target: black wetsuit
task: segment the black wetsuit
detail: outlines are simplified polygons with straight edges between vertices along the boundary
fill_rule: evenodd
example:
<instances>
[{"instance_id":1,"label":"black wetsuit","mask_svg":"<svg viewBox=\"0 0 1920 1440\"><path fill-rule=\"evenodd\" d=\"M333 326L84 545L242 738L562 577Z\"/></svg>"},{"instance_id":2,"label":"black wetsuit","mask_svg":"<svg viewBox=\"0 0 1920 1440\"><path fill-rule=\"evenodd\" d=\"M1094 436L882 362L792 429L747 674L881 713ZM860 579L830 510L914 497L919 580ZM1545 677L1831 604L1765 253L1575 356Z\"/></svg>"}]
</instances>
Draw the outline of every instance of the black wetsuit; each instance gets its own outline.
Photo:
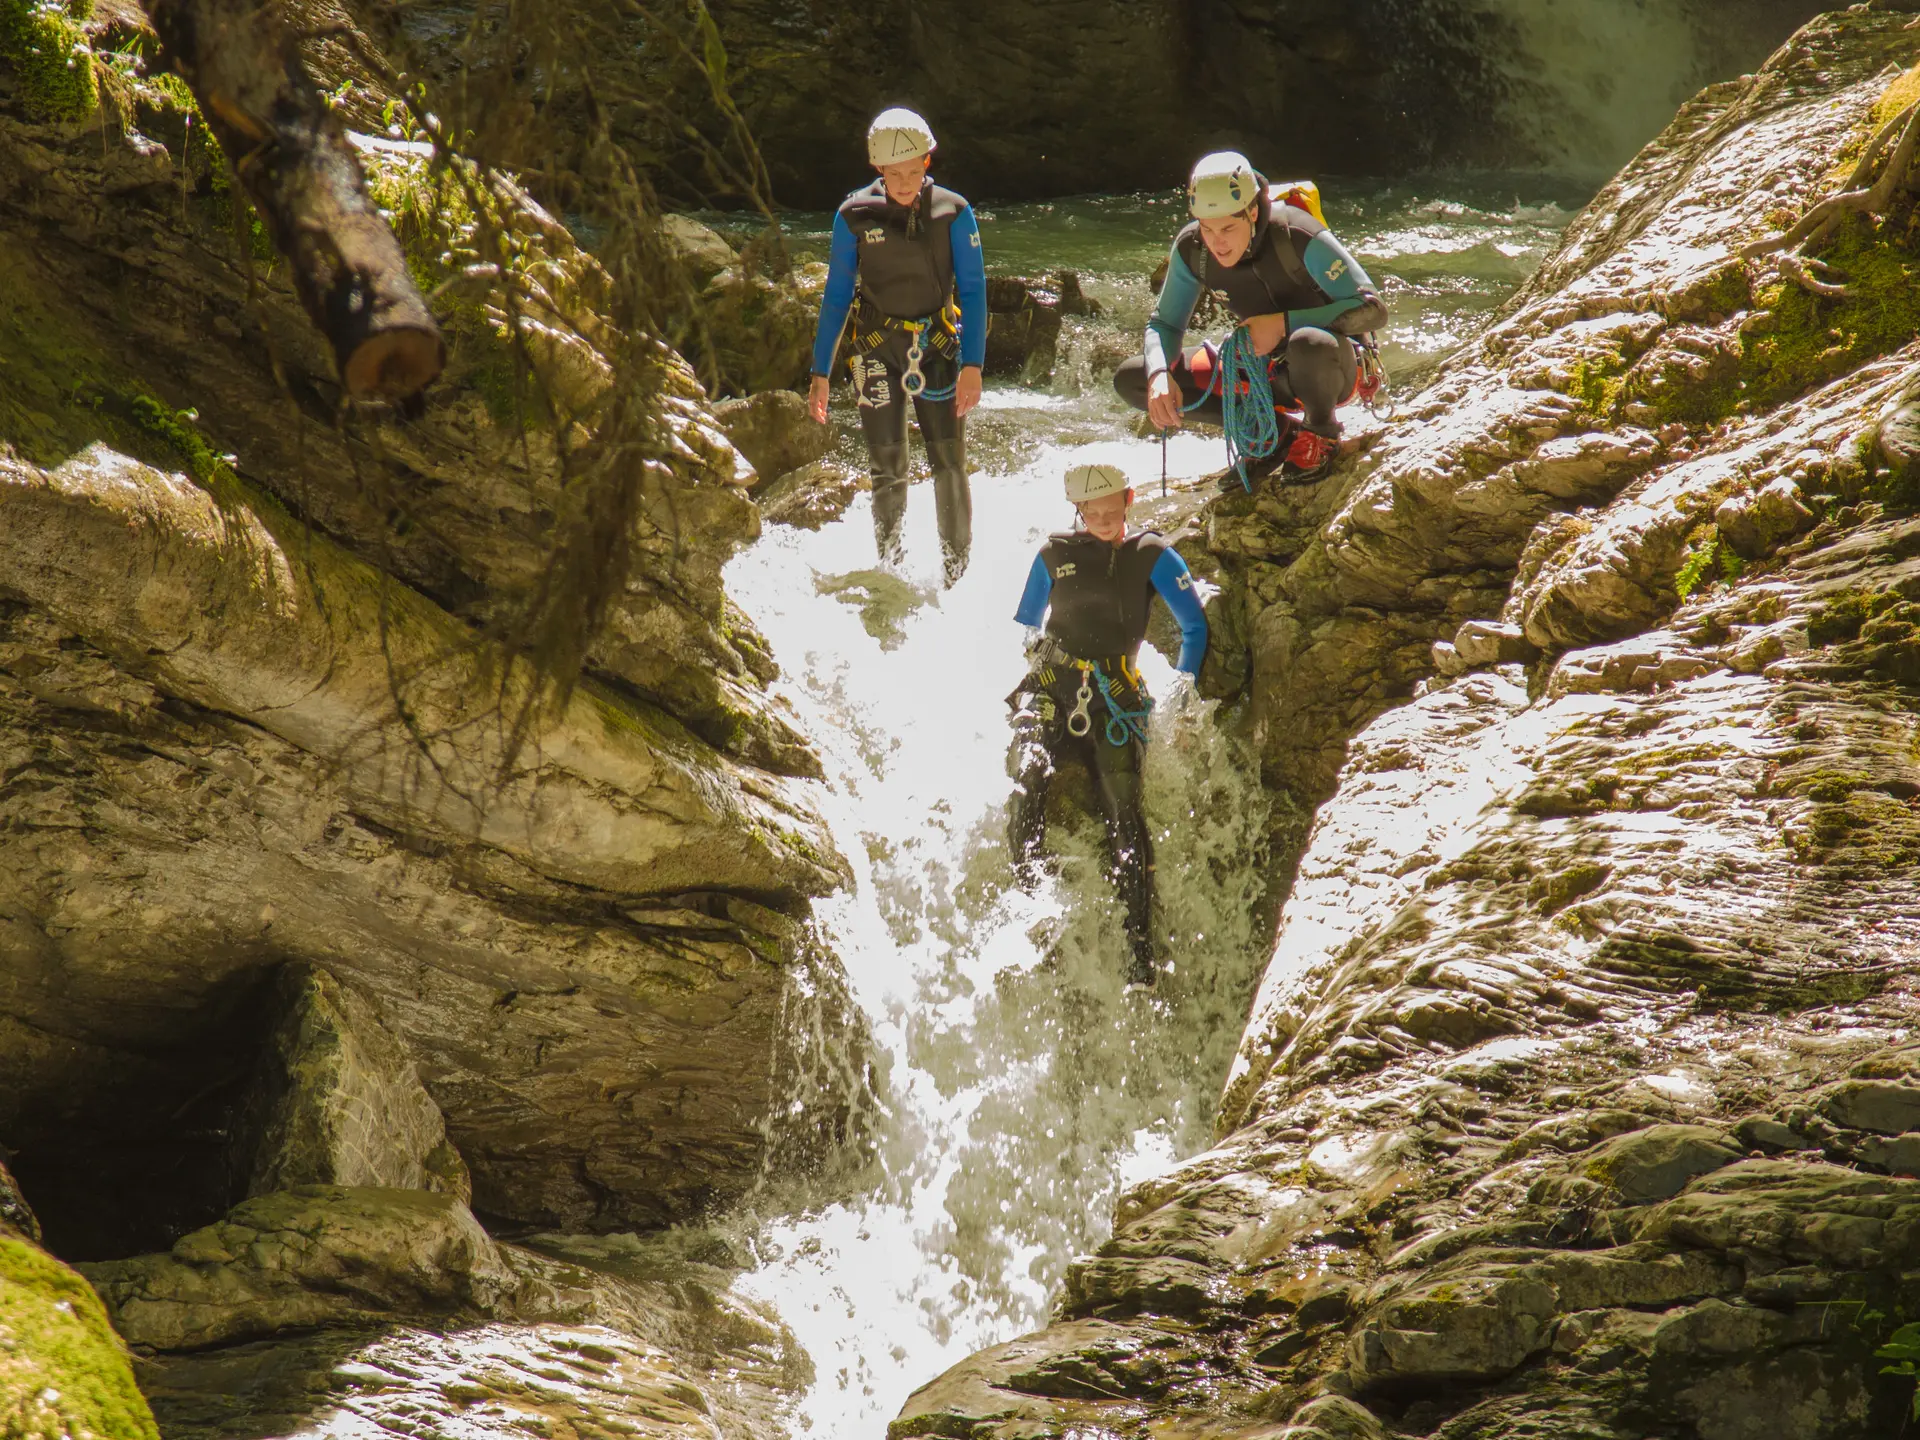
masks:
<instances>
[{"instance_id":1,"label":"black wetsuit","mask_svg":"<svg viewBox=\"0 0 1920 1440\"><path fill-rule=\"evenodd\" d=\"M1105 818L1110 875L1123 902L1136 979L1152 974L1150 914L1153 891L1154 851L1141 809L1140 758L1151 703L1135 663L1156 591L1167 602L1183 632L1178 668L1196 674L1207 649L1207 624L1185 563L1165 539L1152 531L1132 532L1116 545L1075 530L1051 535L1034 560L1016 619L1046 628L1032 670L1008 701L1015 706L1015 769L1018 782L1010 817L1010 842L1017 866L1029 870L1045 835L1048 782L1060 754L1077 747L1094 775Z\"/></svg>"},{"instance_id":2,"label":"black wetsuit","mask_svg":"<svg viewBox=\"0 0 1920 1440\"><path fill-rule=\"evenodd\" d=\"M907 409L911 400L934 479L937 518L948 584L966 568L971 536L971 509L962 420L955 413L953 390L961 365L979 366L984 360L987 319L984 276L977 224L964 197L926 180L913 206L897 205L879 180L846 198L835 217L829 277L815 343L813 374L828 375L842 331L852 319L849 361L871 464L876 541L883 561L899 560L908 481ZM925 395L909 394L910 374L924 385ZM910 353L917 341L921 353L916 366Z\"/></svg>"},{"instance_id":3,"label":"black wetsuit","mask_svg":"<svg viewBox=\"0 0 1920 1440\"><path fill-rule=\"evenodd\" d=\"M1332 440L1341 434L1335 410L1355 393L1359 362L1349 336L1367 333L1386 323L1387 313L1363 269L1326 226L1304 209L1270 202L1263 179L1262 197L1247 253L1234 266L1222 266L1207 249L1196 220L1176 237L1142 354L1124 363L1114 377L1116 390L1130 405L1145 410L1151 378L1165 370L1174 379L1182 407L1197 403L1193 418L1221 424L1220 377L1210 347L1179 349L1194 309L1203 292L1219 293L1238 322L1260 315L1286 314L1288 338L1269 360L1269 379L1278 405L1303 409L1305 428Z\"/></svg>"}]
</instances>

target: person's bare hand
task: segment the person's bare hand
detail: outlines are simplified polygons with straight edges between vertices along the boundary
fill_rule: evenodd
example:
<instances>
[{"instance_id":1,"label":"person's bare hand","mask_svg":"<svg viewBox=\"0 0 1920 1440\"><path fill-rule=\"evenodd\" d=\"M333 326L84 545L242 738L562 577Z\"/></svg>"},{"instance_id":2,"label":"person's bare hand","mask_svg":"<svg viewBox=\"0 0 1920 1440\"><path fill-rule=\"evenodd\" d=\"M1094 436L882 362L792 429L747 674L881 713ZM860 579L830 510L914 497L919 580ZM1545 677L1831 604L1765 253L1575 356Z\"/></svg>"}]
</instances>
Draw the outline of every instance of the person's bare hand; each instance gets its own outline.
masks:
<instances>
[{"instance_id":1,"label":"person's bare hand","mask_svg":"<svg viewBox=\"0 0 1920 1440\"><path fill-rule=\"evenodd\" d=\"M1263 355L1271 354L1287 338L1288 330L1287 320L1283 313L1253 317L1244 323L1256 354Z\"/></svg>"},{"instance_id":2,"label":"person's bare hand","mask_svg":"<svg viewBox=\"0 0 1920 1440\"><path fill-rule=\"evenodd\" d=\"M1182 423L1181 404L1178 391L1170 374L1163 372L1151 378L1148 388L1148 415L1158 427L1164 429L1179 428Z\"/></svg>"},{"instance_id":3,"label":"person's bare hand","mask_svg":"<svg viewBox=\"0 0 1920 1440\"><path fill-rule=\"evenodd\" d=\"M963 418L977 405L981 397L982 380L981 369L975 366L968 366L961 369L956 380L954 400L956 418Z\"/></svg>"},{"instance_id":4,"label":"person's bare hand","mask_svg":"<svg viewBox=\"0 0 1920 1440\"><path fill-rule=\"evenodd\" d=\"M830 390L828 377L816 375L811 378L808 397L808 407L811 417L816 423L825 424L827 420Z\"/></svg>"}]
</instances>

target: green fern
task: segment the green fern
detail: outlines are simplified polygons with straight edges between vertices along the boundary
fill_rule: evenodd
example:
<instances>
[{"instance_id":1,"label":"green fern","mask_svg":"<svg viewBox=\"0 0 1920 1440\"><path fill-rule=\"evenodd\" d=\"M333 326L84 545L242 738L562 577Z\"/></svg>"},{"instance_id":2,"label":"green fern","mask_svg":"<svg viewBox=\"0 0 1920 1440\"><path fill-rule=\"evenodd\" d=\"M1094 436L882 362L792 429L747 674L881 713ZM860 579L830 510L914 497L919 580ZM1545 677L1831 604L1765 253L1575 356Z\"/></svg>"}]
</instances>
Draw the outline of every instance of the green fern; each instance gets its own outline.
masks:
<instances>
[{"instance_id":1,"label":"green fern","mask_svg":"<svg viewBox=\"0 0 1920 1440\"><path fill-rule=\"evenodd\" d=\"M1887 1341L1875 1351L1875 1358L1897 1362L1883 1367L1881 1373L1915 1379L1917 1384L1912 1406L1912 1418L1920 1421L1920 1323L1909 1323L1899 1327Z\"/></svg>"}]
</instances>

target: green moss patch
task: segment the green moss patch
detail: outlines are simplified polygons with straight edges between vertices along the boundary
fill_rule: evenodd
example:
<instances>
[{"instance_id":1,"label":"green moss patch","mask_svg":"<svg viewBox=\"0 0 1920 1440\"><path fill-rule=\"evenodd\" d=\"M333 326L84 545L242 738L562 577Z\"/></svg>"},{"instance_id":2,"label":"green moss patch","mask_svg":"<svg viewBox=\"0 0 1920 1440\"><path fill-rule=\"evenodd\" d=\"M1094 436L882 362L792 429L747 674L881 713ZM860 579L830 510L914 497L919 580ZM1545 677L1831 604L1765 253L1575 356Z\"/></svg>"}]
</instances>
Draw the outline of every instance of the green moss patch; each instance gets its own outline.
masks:
<instances>
[{"instance_id":1,"label":"green moss patch","mask_svg":"<svg viewBox=\"0 0 1920 1440\"><path fill-rule=\"evenodd\" d=\"M72 124L90 117L98 107L99 95L90 46L79 22L91 11L91 3L68 5L37 0L0 0L0 59L12 72L25 107L34 118Z\"/></svg>"},{"instance_id":2,"label":"green moss patch","mask_svg":"<svg viewBox=\"0 0 1920 1440\"><path fill-rule=\"evenodd\" d=\"M126 1351L113 1331L98 1296L80 1276L38 1248L16 1238L0 1235L0 1434L11 1440L75 1440L89 1435L98 1440L158 1440L159 1433L145 1399L137 1389Z\"/></svg>"}]
</instances>

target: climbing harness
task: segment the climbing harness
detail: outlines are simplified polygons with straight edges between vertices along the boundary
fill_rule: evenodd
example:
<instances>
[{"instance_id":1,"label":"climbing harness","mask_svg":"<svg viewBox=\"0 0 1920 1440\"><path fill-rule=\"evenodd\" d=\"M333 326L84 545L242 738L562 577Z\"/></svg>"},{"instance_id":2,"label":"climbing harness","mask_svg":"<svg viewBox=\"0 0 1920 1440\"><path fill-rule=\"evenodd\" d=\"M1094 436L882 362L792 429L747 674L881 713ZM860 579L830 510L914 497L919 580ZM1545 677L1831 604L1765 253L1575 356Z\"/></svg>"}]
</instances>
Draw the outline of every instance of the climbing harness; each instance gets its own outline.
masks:
<instances>
[{"instance_id":1,"label":"climbing harness","mask_svg":"<svg viewBox=\"0 0 1920 1440\"><path fill-rule=\"evenodd\" d=\"M1092 662L1092 674L1098 679L1109 713L1105 725L1105 735L1108 742L1115 746L1125 745L1131 737L1145 743L1147 739L1147 722L1152 710L1151 700L1139 711L1129 711L1122 706L1116 694L1116 686L1097 662Z\"/></svg>"},{"instance_id":2,"label":"climbing harness","mask_svg":"<svg viewBox=\"0 0 1920 1440\"><path fill-rule=\"evenodd\" d=\"M1090 709L1093 697L1093 675L1089 669L1082 667L1080 685L1076 695L1076 704L1067 721L1067 732L1076 737L1083 737L1091 731Z\"/></svg>"}]
</instances>

